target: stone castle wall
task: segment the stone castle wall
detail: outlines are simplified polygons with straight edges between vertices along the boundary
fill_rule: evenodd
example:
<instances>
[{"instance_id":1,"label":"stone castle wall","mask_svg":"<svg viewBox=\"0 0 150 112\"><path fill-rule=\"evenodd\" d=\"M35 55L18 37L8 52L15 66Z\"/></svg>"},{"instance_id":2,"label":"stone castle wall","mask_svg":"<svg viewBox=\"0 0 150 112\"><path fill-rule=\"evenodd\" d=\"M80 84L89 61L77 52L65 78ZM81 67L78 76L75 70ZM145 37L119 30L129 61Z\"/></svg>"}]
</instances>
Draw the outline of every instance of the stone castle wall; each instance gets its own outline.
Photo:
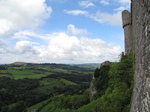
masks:
<instances>
[{"instance_id":1,"label":"stone castle wall","mask_svg":"<svg viewBox=\"0 0 150 112\"><path fill-rule=\"evenodd\" d=\"M125 43L126 49L131 49L131 44L133 48L134 48L135 56L135 66L134 85L134 92L132 102L131 112L150 112L150 0L132 0L131 11L132 28L131 28L132 30L128 32L129 28L125 29L124 27L125 33L125 39L127 38L131 38L126 42L130 42L129 43ZM131 37L130 36L126 37L131 33ZM124 21L124 18L123 19ZM133 41L130 41L131 40Z\"/></svg>"},{"instance_id":2,"label":"stone castle wall","mask_svg":"<svg viewBox=\"0 0 150 112\"><path fill-rule=\"evenodd\" d=\"M132 40L133 42L132 35L132 28L131 13L129 11L125 10L122 12L122 21L124 30L125 40L125 54L128 55L129 55L130 52L133 46L132 43L133 45Z\"/></svg>"}]
</instances>

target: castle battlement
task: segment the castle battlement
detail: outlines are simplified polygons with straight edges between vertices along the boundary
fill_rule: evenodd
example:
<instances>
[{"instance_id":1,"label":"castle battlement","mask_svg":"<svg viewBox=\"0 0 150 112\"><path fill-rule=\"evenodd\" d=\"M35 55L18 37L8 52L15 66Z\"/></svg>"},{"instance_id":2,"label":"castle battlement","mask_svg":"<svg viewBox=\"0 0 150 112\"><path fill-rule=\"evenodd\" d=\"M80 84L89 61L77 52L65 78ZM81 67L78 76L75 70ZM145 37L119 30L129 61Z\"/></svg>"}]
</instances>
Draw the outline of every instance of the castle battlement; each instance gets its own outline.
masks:
<instances>
[{"instance_id":1,"label":"castle battlement","mask_svg":"<svg viewBox=\"0 0 150 112\"><path fill-rule=\"evenodd\" d=\"M128 55L129 55L130 52L133 46L132 30L132 23L131 18L131 14L128 10L124 10L122 13L122 24L124 29L125 43L125 54Z\"/></svg>"},{"instance_id":2,"label":"castle battlement","mask_svg":"<svg viewBox=\"0 0 150 112\"><path fill-rule=\"evenodd\" d=\"M131 13L127 10L124 10L122 13L122 20L123 28L124 28L129 25L132 25L131 17Z\"/></svg>"}]
</instances>

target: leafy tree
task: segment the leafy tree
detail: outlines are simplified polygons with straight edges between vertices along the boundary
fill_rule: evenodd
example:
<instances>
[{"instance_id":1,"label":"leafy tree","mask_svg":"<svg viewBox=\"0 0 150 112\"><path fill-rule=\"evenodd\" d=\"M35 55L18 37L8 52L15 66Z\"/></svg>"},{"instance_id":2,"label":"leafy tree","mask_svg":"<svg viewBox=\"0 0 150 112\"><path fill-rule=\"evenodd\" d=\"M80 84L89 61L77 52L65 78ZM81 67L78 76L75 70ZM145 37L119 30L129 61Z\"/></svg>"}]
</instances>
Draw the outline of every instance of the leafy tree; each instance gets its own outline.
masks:
<instances>
[{"instance_id":1,"label":"leafy tree","mask_svg":"<svg viewBox=\"0 0 150 112\"><path fill-rule=\"evenodd\" d=\"M99 77L99 73L100 69L96 68L95 73L94 71L94 76L95 78Z\"/></svg>"},{"instance_id":2,"label":"leafy tree","mask_svg":"<svg viewBox=\"0 0 150 112\"><path fill-rule=\"evenodd\" d=\"M131 53L129 56L125 56L123 53L120 60L120 62L116 62L111 64L108 74L108 85L106 90L104 94L100 97L99 98L99 103L95 106L94 111L95 112L129 112L130 108L130 104L132 95L133 87L133 83L134 65L134 57ZM103 82L103 79L99 80L99 81ZM100 78L104 78L106 77L102 77ZM104 72L103 70L102 74ZM99 91L101 91L100 89Z\"/></svg>"},{"instance_id":3,"label":"leafy tree","mask_svg":"<svg viewBox=\"0 0 150 112\"><path fill-rule=\"evenodd\" d=\"M7 69L6 65L0 65L0 70L7 70Z\"/></svg>"}]
</instances>

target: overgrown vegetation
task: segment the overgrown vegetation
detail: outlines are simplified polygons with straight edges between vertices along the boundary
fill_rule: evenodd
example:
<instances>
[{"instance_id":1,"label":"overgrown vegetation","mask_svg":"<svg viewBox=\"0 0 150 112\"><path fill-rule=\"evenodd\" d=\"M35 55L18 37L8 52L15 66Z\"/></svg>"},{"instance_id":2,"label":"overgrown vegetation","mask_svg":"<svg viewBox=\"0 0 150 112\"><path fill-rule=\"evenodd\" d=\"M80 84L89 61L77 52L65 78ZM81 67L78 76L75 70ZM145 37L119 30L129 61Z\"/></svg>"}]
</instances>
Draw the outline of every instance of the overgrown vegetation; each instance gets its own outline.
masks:
<instances>
[{"instance_id":1,"label":"overgrown vegetation","mask_svg":"<svg viewBox=\"0 0 150 112\"><path fill-rule=\"evenodd\" d=\"M120 62L108 62L102 65L94 71L95 70L88 67L74 66L59 64L36 64L16 63L12 65L4 65L0 66L0 108L0 112L30 112L35 109L38 112L129 112L130 108L132 94L133 88L134 60L134 56L135 55L131 54L127 56L122 52ZM92 82L95 87L97 91L95 95L91 98L89 86L92 78L92 74L94 74L94 79Z\"/></svg>"},{"instance_id":2,"label":"overgrown vegetation","mask_svg":"<svg viewBox=\"0 0 150 112\"><path fill-rule=\"evenodd\" d=\"M135 55L131 54L128 56L124 55L124 53L122 53L121 57L120 62L115 62L105 65L103 65L99 68L101 69L96 69L94 73L95 78L93 82L97 90L97 92L94 97L96 100L92 101L91 104L95 103L95 101L97 101L97 103L91 107L90 111L88 112L129 112L130 110L132 93L133 89L133 84L134 66L134 56ZM85 107L81 108L79 112L83 112L87 109ZM87 106L86 106L87 108L89 107Z\"/></svg>"}]
</instances>

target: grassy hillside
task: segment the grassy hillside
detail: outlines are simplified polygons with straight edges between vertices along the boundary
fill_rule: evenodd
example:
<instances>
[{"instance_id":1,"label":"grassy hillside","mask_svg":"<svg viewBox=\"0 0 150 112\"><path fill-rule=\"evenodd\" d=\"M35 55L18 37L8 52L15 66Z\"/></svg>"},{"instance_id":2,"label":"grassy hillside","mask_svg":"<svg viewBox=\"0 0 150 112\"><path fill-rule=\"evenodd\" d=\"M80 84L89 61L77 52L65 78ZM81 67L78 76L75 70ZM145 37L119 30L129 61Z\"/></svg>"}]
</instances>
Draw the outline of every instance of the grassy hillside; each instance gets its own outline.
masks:
<instances>
[{"instance_id":1,"label":"grassy hillside","mask_svg":"<svg viewBox=\"0 0 150 112\"><path fill-rule=\"evenodd\" d=\"M100 67L100 63L87 63L83 64L74 64L81 67L91 68L95 68L95 69Z\"/></svg>"},{"instance_id":2,"label":"grassy hillside","mask_svg":"<svg viewBox=\"0 0 150 112\"><path fill-rule=\"evenodd\" d=\"M20 63L16 63L5 65L1 65L0 68L0 111L3 112L9 111L10 112L23 112L30 111L34 109L38 109L42 110L46 108L47 104L53 104L53 102L52 97L53 98L60 96L64 96L61 98L64 99L68 98L68 95L79 95L83 94L86 89L88 89L94 69L92 68L83 67L75 65L56 64L52 63L53 64L46 63L42 64L28 63L18 62ZM52 103L48 101L52 99Z\"/></svg>"},{"instance_id":3,"label":"grassy hillside","mask_svg":"<svg viewBox=\"0 0 150 112\"><path fill-rule=\"evenodd\" d=\"M92 112L129 112L130 110L132 96L133 86L134 65L134 56L132 53L128 56L125 56L123 52L121 56L120 62L116 62L110 63L106 65L105 64L101 66L102 67L96 69L94 73L94 77L95 77L92 82L96 89L96 94L94 94L92 101L92 102L84 106L79 108L76 112L87 112L85 111Z\"/></svg>"},{"instance_id":4,"label":"grassy hillside","mask_svg":"<svg viewBox=\"0 0 150 112\"><path fill-rule=\"evenodd\" d=\"M40 79L42 77L48 76L48 75L60 73L73 74L88 74L93 72L94 70L93 68L83 67L82 67L75 65L56 64L51 64L47 63L43 64L27 63L21 62L15 62L15 63L7 65L2 65L0 66L4 66L8 69L0 69L0 76L4 76L5 75L11 77L13 77L15 79L22 79L27 78L36 79Z\"/></svg>"},{"instance_id":5,"label":"grassy hillside","mask_svg":"<svg viewBox=\"0 0 150 112\"><path fill-rule=\"evenodd\" d=\"M129 112L133 86L134 62L134 57L132 54L129 56L125 56L123 53L121 56L120 62L108 62L95 69L95 67L90 67L93 65L73 65L57 64L51 63L53 64L46 63L42 64L28 63L16 63L8 65L1 65L0 68L0 112L30 112L34 110L38 112ZM90 83L92 83L94 88L96 89L96 93L93 95L90 94ZM94 80L91 79L94 74Z\"/></svg>"}]
</instances>

